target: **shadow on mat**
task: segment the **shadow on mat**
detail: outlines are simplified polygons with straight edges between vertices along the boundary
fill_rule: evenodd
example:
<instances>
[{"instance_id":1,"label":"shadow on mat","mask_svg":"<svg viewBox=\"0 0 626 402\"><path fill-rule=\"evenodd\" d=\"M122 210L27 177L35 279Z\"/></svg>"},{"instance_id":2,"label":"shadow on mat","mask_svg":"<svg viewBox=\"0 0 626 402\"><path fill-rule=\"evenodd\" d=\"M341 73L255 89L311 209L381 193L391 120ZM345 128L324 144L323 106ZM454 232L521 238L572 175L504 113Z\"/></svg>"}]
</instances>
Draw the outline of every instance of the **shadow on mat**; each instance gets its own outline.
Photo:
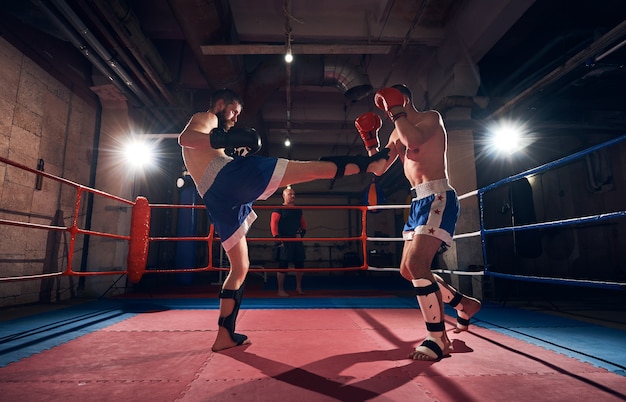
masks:
<instances>
[{"instance_id":1,"label":"shadow on mat","mask_svg":"<svg viewBox=\"0 0 626 402\"><path fill-rule=\"evenodd\" d=\"M417 375L428 374L435 361L412 360L408 358L408 351L412 350L419 341L403 341L364 310L358 310L357 313L373 328L382 336L393 343L396 347L392 349L347 353L325 358L308 364L304 367L296 367L255 354L247 352L248 346L234 348L222 351L220 353L255 368L269 377L285 383L339 400L348 400L361 401L373 399L382 400L381 396L414 380ZM378 361L407 362L372 374L367 378L350 384L346 384L352 377L340 376L344 370L358 364ZM474 351L461 340L453 339L454 353L468 353ZM242 384L235 393L249 392L242 388L250 387L250 392L255 392L255 384ZM332 366L334 374L331 379L315 372L326 371ZM453 390L462 400L464 395L461 389ZM230 393L235 392L232 388L227 391ZM411 370L406 369L410 364Z\"/></svg>"}]
</instances>

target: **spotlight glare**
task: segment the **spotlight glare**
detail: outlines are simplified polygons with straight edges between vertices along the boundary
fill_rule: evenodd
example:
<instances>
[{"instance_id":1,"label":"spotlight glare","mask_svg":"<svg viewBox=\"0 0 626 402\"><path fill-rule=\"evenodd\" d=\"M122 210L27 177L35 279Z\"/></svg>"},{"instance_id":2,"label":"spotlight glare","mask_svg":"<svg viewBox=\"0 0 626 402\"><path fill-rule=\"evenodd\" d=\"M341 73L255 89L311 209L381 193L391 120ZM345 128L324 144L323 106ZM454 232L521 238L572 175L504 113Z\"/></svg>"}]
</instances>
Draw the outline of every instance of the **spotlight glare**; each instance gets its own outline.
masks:
<instances>
[{"instance_id":1,"label":"spotlight glare","mask_svg":"<svg viewBox=\"0 0 626 402\"><path fill-rule=\"evenodd\" d=\"M512 129L508 128L503 129L497 133L494 138L494 144L499 150L507 152L512 152L518 148L519 142L519 133Z\"/></svg>"},{"instance_id":2,"label":"spotlight glare","mask_svg":"<svg viewBox=\"0 0 626 402\"><path fill-rule=\"evenodd\" d=\"M291 63L293 60L293 55L291 51L292 50L288 50L286 54L285 55L285 60L287 63Z\"/></svg>"},{"instance_id":3,"label":"spotlight glare","mask_svg":"<svg viewBox=\"0 0 626 402\"><path fill-rule=\"evenodd\" d=\"M497 126L490 130L492 134L491 139L492 146L494 150L500 153L511 155L521 150L526 145L522 144L528 140L523 138L525 129L522 125L517 125L513 123L501 123Z\"/></svg>"},{"instance_id":4,"label":"spotlight glare","mask_svg":"<svg viewBox=\"0 0 626 402\"><path fill-rule=\"evenodd\" d=\"M155 155L154 152L154 144L134 138L124 147L124 155L127 162L135 168L142 168L147 167L153 164Z\"/></svg>"},{"instance_id":5,"label":"spotlight glare","mask_svg":"<svg viewBox=\"0 0 626 402\"><path fill-rule=\"evenodd\" d=\"M291 143L289 137L287 137L286 139L285 137L284 146L286 147L290 147Z\"/></svg>"}]
</instances>

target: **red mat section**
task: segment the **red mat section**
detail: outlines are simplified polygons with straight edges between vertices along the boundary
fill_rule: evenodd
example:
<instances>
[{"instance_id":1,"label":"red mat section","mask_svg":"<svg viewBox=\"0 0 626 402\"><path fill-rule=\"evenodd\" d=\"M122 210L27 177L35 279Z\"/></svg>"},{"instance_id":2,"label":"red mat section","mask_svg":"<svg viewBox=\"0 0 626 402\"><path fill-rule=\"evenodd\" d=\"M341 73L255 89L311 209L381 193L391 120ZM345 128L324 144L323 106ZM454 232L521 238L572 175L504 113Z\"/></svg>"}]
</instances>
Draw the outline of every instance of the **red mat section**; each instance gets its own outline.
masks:
<instances>
[{"instance_id":1,"label":"red mat section","mask_svg":"<svg viewBox=\"0 0 626 402\"><path fill-rule=\"evenodd\" d=\"M216 330L218 310L171 310L142 314L0 369L0 389L3 401L45 400L50 401L276 401L522 401L620 401L626 399L626 380L621 376L492 331L472 326L470 333L450 334L455 350L451 357L435 363L407 360L406 356L424 336L423 320L418 309L307 309L303 310L245 310L240 313L237 330L248 335L254 344L214 354L210 349Z\"/></svg>"}]
</instances>

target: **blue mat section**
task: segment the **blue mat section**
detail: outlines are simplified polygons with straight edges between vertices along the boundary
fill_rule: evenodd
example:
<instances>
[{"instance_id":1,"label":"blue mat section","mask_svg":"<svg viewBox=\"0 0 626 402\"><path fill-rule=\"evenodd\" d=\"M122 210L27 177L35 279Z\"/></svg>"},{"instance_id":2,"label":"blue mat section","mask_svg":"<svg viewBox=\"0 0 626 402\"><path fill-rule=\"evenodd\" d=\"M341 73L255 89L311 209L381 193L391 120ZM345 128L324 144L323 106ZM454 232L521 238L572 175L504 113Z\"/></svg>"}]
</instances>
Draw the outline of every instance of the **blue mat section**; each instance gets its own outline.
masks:
<instances>
[{"instance_id":1,"label":"blue mat section","mask_svg":"<svg viewBox=\"0 0 626 402\"><path fill-rule=\"evenodd\" d=\"M219 309L218 298L164 299L105 299L14 320L3 322L0 328L0 367L62 344L86 334L106 327L141 313L170 310ZM527 310L486 304L472 320L472 324L492 330L568 356L621 375L626 375L626 332L580 321ZM244 298L241 309L349 309L354 308L379 309L418 308L415 297L343 297L339 298L309 297L292 298ZM446 305L446 315L455 316L455 311Z\"/></svg>"},{"instance_id":2,"label":"blue mat section","mask_svg":"<svg viewBox=\"0 0 626 402\"><path fill-rule=\"evenodd\" d=\"M92 302L14 320L2 322L0 326L0 367L65 343L79 337L106 327L135 315L136 314L125 311L123 303L103 300L104 301Z\"/></svg>"},{"instance_id":3,"label":"blue mat section","mask_svg":"<svg viewBox=\"0 0 626 402\"><path fill-rule=\"evenodd\" d=\"M565 355L621 375L626 376L626 331L602 326L582 321L526 310L506 307L485 305L473 320L474 324L558 353Z\"/></svg>"}]
</instances>

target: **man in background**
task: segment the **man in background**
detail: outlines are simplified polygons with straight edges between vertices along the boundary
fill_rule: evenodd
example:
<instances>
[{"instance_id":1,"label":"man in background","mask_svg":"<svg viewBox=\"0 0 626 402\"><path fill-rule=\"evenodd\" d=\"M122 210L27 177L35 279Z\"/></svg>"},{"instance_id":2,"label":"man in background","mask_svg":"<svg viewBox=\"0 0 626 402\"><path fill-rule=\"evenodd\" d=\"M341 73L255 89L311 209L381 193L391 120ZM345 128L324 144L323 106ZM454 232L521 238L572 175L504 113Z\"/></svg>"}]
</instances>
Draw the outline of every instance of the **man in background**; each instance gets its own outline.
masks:
<instances>
[{"instance_id":1,"label":"man in background","mask_svg":"<svg viewBox=\"0 0 626 402\"><path fill-rule=\"evenodd\" d=\"M280 208L272 211L270 224L273 237L284 238L302 238L306 232L306 223L303 214L302 209L296 208ZM302 241L279 241L276 246L276 259L279 263L279 269L287 269L292 262L296 269L304 267L305 251ZM295 206L295 192L291 186L287 186L283 191L283 205L291 207ZM278 295L282 297L287 297L290 295L284 290L285 272L277 272ZM302 282L303 272L296 272L296 290L298 294L303 295Z\"/></svg>"}]
</instances>

